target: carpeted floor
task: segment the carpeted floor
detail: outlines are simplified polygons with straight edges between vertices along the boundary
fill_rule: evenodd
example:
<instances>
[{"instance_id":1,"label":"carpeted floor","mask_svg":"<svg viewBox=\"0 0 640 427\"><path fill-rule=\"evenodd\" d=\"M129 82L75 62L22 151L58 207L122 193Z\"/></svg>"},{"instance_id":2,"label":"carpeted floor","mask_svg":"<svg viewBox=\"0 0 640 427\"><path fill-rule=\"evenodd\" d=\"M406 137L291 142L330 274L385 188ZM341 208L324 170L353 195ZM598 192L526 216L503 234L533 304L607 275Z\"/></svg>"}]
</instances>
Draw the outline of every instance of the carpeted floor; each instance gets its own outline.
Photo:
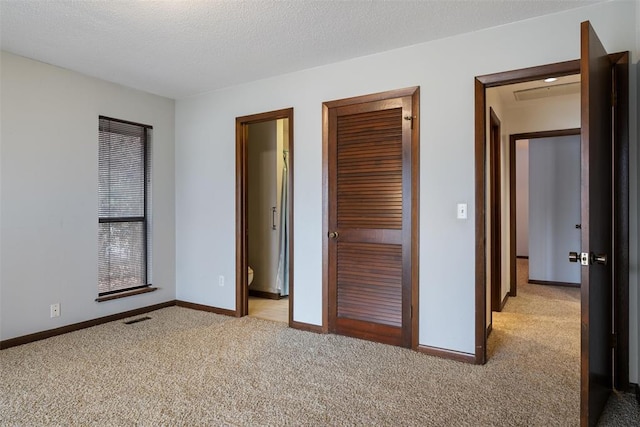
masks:
<instances>
[{"instance_id":1,"label":"carpeted floor","mask_svg":"<svg viewBox=\"0 0 640 427\"><path fill-rule=\"evenodd\" d=\"M496 314L490 341L490 361L483 367L432 357L413 351L334 335L321 335L290 329L284 324L246 317L238 319L173 306L147 314L152 319L128 325L120 321L0 351L0 425L21 426L59 425L106 426L134 425L169 426L231 425L236 426L283 425L332 426L346 425L497 426L578 426L578 412L579 298L573 290L527 285L519 287L519 296L510 300L502 313Z\"/></svg>"}]
</instances>

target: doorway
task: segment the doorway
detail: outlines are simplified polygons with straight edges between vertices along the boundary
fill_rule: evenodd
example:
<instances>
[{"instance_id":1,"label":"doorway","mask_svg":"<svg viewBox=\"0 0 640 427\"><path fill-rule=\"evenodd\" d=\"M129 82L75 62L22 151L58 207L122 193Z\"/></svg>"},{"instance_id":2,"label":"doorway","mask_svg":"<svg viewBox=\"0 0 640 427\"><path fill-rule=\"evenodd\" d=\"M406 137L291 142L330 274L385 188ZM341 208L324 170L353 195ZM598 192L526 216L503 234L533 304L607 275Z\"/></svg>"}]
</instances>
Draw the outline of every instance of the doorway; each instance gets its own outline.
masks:
<instances>
[{"instance_id":1,"label":"doorway","mask_svg":"<svg viewBox=\"0 0 640 427\"><path fill-rule=\"evenodd\" d=\"M495 314L501 312L509 298L517 296L518 280L525 283L534 281L539 284L580 283L579 267L567 261L567 254L579 246L580 231L574 228L580 221L580 158L579 129L520 133L524 130L571 128L580 127L580 74L575 74L544 80L540 79L486 88L487 120L487 219L487 330L493 332ZM529 208L533 211L530 219L537 221L531 236L534 247L534 256L529 271ZM529 205L529 146L532 153L532 176L534 200ZM516 263L516 257L527 257ZM516 169L516 156L520 162ZM564 138L574 138L569 143Z\"/></svg>"},{"instance_id":2,"label":"doorway","mask_svg":"<svg viewBox=\"0 0 640 427\"><path fill-rule=\"evenodd\" d=\"M525 258L528 266L528 282L533 284L580 287L580 270L578 265L567 261L567 253L580 249L580 128L551 131L544 131L509 135L509 141L509 209L510 213L509 228L509 262L513 276L517 258ZM517 281L512 279L510 286L510 296L517 296ZM523 176L521 168L525 170L527 176Z\"/></svg>"},{"instance_id":3,"label":"doorway","mask_svg":"<svg viewBox=\"0 0 640 427\"><path fill-rule=\"evenodd\" d=\"M252 315L266 319L291 323L293 308L293 164L293 108L236 118L236 316Z\"/></svg>"},{"instance_id":4,"label":"doorway","mask_svg":"<svg viewBox=\"0 0 640 427\"><path fill-rule=\"evenodd\" d=\"M581 275L582 288L581 293L581 425L595 424L612 386L625 391L628 387L628 276L628 152L628 52L607 55L588 22L582 22L581 27L581 59L542 66L477 77L475 81L476 107L475 111L476 135L476 348L475 362L482 364L487 360L486 306L486 271L488 250L485 244L486 204L486 88L550 77L581 73L581 103L582 137L581 141L582 241L585 252ZM611 255L609 268L607 254L597 253L596 244L605 247L605 251ZM597 218L601 213L605 219L588 222L588 218ZM607 363L613 351L613 364ZM606 221L606 214L611 214L612 221ZM609 293L607 282L614 284ZM605 173L612 168L615 173L610 175ZM586 244L585 235L592 240ZM611 125L608 132L606 122ZM612 179L611 186L606 182Z\"/></svg>"}]
</instances>

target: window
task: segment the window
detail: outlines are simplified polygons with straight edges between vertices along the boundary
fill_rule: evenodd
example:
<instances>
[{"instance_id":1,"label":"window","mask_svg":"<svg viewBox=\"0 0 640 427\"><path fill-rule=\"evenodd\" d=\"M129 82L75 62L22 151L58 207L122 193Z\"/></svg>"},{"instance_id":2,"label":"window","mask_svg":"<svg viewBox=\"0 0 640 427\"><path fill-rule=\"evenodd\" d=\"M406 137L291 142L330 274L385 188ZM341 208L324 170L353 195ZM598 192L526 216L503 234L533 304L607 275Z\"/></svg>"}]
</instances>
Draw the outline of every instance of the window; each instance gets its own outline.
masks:
<instances>
[{"instance_id":1,"label":"window","mask_svg":"<svg viewBox=\"0 0 640 427\"><path fill-rule=\"evenodd\" d=\"M152 127L99 116L99 183L98 187L99 199L99 243L98 294L99 298L137 289L148 288L150 279L148 271L150 257L148 239L149 216L147 198L150 189L149 152L149 141Z\"/></svg>"}]
</instances>

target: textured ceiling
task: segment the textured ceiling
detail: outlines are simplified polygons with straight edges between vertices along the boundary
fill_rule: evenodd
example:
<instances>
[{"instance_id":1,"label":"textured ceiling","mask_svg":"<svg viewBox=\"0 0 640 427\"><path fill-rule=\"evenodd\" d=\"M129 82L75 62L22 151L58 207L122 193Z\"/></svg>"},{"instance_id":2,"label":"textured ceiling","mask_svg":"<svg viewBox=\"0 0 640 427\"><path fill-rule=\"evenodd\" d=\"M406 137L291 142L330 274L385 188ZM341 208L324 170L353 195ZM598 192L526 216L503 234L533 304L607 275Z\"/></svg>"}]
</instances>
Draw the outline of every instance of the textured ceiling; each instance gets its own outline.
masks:
<instances>
[{"instance_id":1,"label":"textured ceiling","mask_svg":"<svg viewBox=\"0 0 640 427\"><path fill-rule=\"evenodd\" d=\"M603 0L540 0L374 1L258 0L254 1L204 0L143 1L125 0L0 0L1 48L7 51L138 89L173 98L180 98L245 82L370 54L600 2Z\"/></svg>"}]
</instances>

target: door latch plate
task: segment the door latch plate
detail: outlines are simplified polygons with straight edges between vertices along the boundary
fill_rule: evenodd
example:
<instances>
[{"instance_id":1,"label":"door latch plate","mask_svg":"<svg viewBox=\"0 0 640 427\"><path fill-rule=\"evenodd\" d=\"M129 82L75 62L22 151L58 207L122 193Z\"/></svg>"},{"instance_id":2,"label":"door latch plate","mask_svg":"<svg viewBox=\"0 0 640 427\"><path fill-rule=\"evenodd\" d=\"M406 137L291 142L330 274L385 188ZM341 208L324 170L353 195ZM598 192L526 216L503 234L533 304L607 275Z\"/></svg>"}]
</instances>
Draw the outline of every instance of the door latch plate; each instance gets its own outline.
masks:
<instances>
[{"instance_id":1,"label":"door latch plate","mask_svg":"<svg viewBox=\"0 0 640 427\"><path fill-rule=\"evenodd\" d=\"M580 255L580 261L581 265L586 266L590 265L589 264L589 254L585 252L582 252Z\"/></svg>"}]
</instances>

